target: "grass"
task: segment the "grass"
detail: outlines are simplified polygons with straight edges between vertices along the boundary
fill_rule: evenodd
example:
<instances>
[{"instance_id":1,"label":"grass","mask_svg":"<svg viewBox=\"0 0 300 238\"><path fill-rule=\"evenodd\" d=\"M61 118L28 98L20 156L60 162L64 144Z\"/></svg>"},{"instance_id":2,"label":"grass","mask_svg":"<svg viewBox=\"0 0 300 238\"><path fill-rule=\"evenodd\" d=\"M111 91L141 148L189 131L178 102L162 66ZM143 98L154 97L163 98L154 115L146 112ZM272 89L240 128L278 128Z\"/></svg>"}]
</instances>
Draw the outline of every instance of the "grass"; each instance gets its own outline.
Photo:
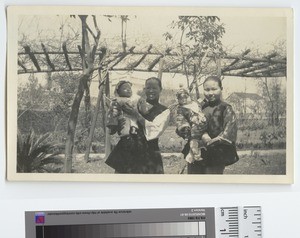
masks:
<instances>
[{"instance_id":1,"label":"grass","mask_svg":"<svg viewBox=\"0 0 300 238\"><path fill-rule=\"evenodd\" d=\"M236 164L226 167L224 173L226 174L265 175L284 175L286 172L286 158L285 150L272 150L268 151L252 151L252 154L250 151L244 152L239 154L240 160ZM87 163L84 160L84 154L77 154L73 161L73 173L89 173L91 174L112 173L115 171L105 164L104 154L95 154L91 155L91 161ZM164 166L165 174L179 174L183 171L184 175L186 172L186 162L179 153L174 153L172 154L163 154L163 162Z\"/></svg>"},{"instance_id":2,"label":"grass","mask_svg":"<svg viewBox=\"0 0 300 238\"><path fill-rule=\"evenodd\" d=\"M225 174L249 174L272 175L281 175L286 173L286 156L285 149L277 150L251 150L238 150L238 152L240 159L236 164L226 167ZM164 169L166 174L179 174L185 166L185 160L180 155L181 150L186 142L175 134L175 127L169 126L162 135L159 141L162 154L163 153L163 157ZM88 163L85 162L82 154L74 154L73 167L73 173L114 173L113 169L106 165L102 154L96 153L94 154L90 154L91 161ZM259 138L260 133L256 131L250 134L248 132L247 134L240 132L238 136L240 141L251 138L254 142L259 142ZM186 169L182 172L186 174ZM171 154L164 154L164 153L173 153Z\"/></svg>"}]
</instances>

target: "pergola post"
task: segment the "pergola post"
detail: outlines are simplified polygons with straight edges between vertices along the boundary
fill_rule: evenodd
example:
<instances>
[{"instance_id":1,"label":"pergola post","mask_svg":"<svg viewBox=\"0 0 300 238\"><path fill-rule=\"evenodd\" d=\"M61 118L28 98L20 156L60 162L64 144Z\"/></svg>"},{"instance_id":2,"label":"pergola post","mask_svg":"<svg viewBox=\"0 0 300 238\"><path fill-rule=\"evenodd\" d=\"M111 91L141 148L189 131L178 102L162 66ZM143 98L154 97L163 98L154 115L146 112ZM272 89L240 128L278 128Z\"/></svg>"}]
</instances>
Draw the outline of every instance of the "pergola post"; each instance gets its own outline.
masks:
<instances>
[{"instance_id":1,"label":"pergola post","mask_svg":"<svg viewBox=\"0 0 300 238\"><path fill-rule=\"evenodd\" d=\"M158 79L162 80L163 67L164 63L164 58L160 58L159 63L158 75Z\"/></svg>"},{"instance_id":2,"label":"pergola post","mask_svg":"<svg viewBox=\"0 0 300 238\"><path fill-rule=\"evenodd\" d=\"M106 159L111 152L111 143L109 129L106 128L106 109L107 105L106 98L110 98L110 86L109 77L109 73L108 70L106 74L105 85L105 92L103 96L103 124L105 132L105 157Z\"/></svg>"},{"instance_id":3,"label":"pergola post","mask_svg":"<svg viewBox=\"0 0 300 238\"><path fill-rule=\"evenodd\" d=\"M221 59L219 55L216 60L217 68L217 76L220 78L222 74Z\"/></svg>"}]
</instances>

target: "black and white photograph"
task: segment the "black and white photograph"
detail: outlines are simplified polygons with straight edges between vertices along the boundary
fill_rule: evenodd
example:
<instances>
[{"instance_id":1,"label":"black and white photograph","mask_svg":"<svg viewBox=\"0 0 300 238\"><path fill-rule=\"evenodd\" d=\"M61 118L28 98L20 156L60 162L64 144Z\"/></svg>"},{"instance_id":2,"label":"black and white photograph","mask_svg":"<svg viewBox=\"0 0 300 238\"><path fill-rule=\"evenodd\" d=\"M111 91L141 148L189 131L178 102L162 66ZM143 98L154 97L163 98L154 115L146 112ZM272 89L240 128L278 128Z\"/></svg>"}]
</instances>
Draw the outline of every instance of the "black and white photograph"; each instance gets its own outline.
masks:
<instances>
[{"instance_id":1,"label":"black and white photograph","mask_svg":"<svg viewBox=\"0 0 300 238\"><path fill-rule=\"evenodd\" d=\"M293 183L293 9L281 8L223 8L159 7L62 7L14 6L7 9L8 48L7 57L7 180L29 181L99 181L128 182L186 182L211 183Z\"/></svg>"}]
</instances>

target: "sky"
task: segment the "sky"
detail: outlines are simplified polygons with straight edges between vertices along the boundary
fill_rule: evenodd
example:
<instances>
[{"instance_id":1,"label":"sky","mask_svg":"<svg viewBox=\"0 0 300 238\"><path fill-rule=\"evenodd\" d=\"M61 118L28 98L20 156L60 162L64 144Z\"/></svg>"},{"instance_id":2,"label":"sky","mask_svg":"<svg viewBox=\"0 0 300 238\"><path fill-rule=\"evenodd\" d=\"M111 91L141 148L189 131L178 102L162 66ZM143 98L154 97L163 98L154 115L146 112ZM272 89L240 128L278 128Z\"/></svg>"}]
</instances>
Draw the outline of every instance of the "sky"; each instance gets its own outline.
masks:
<instances>
[{"instance_id":1,"label":"sky","mask_svg":"<svg viewBox=\"0 0 300 238\"><path fill-rule=\"evenodd\" d=\"M267 53L273 48L273 44L282 40L286 40L286 23L285 18L279 17L248 16L242 17L224 16L220 18L225 27L225 33L222 39L223 46L228 49L233 54L239 54L248 49L254 49L258 50L262 53ZM80 28L79 19L66 16L41 15L43 16L25 16L19 18L19 40L25 40L27 41L36 40L44 42L54 38L62 42L68 35L73 36L75 32L80 32ZM147 48L151 43L154 45L166 45L165 41L162 36L165 32L170 31L170 23L177 17L166 15L140 15L135 16L131 16L127 24L127 42L129 46L136 45L142 49ZM111 21L103 17L99 17L98 22L101 32L101 38L103 42L115 44L120 42L121 23L119 19L112 18ZM223 81L225 98L235 91L258 92L257 82L252 79L246 79L229 77L225 77ZM137 85L135 90L139 90L145 78L157 75L152 73L137 73L115 72L111 74L111 79L115 81L122 79L132 80L133 77ZM186 85L186 79L184 75L165 74L162 81L165 88L179 88L180 84ZM96 77L91 84L91 95L96 97L98 88ZM19 82L26 80L27 75L22 75ZM281 79L284 86L285 80ZM44 77L40 74L39 78Z\"/></svg>"}]
</instances>

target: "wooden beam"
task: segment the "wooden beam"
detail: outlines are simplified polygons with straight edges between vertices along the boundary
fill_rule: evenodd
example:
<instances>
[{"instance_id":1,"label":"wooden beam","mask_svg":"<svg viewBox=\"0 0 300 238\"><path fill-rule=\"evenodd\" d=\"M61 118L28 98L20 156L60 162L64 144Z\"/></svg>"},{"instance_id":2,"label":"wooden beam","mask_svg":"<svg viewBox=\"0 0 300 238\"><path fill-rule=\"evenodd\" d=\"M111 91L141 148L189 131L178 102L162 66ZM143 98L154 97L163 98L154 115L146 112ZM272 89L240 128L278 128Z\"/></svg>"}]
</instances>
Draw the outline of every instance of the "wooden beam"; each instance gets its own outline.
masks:
<instances>
[{"instance_id":1,"label":"wooden beam","mask_svg":"<svg viewBox=\"0 0 300 238\"><path fill-rule=\"evenodd\" d=\"M108 70L105 76L105 94L103 95L106 97L102 99L103 107L104 110L103 115L105 115L104 125L103 125L105 128L105 158L107 158L111 152L112 147L111 142L111 138L109 129L106 128L106 123L107 107L106 108L107 103L105 98L110 98L110 85L109 76L109 72Z\"/></svg>"},{"instance_id":2,"label":"wooden beam","mask_svg":"<svg viewBox=\"0 0 300 238\"><path fill-rule=\"evenodd\" d=\"M222 69L222 74L228 71L237 70L245 69L251 67L252 67L253 63L254 62L245 62L238 66L234 66L234 65L231 67L226 67Z\"/></svg>"},{"instance_id":3,"label":"wooden beam","mask_svg":"<svg viewBox=\"0 0 300 238\"><path fill-rule=\"evenodd\" d=\"M286 60L276 59L259 58L246 57L242 57L241 60L245 60L255 62L262 62L279 63L286 63ZM223 57L225 58L223 59L237 59L238 57L239 56L228 55Z\"/></svg>"},{"instance_id":4,"label":"wooden beam","mask_svg":"<svg viewBox=\"0 0 300 238\"><path fill-rule=\"evenodd\" d=\"M38 72L34 70L27 69L27 73L23 70L18 70L18 74L35 73L42 73L55 72L59 72L66 71L64 72L77 71L82 71L82 69L80 68L75 68L71 70L69 69L57 69L56 71L46 70L42 70L39 72ZM228 71L221 74L224 76L230 76L247 77L252 77L254 76L243 75L236 73ZM178 70L170 70L166 69L162 72L168 73L172 73L185 74L184 71ZM131 69L127 68L115 68L111 71L131 71ZM134 69L134 71L141 72L149 72L148 70L142 69ZM286 74L286 70L282 70L282 74ZM158 70L153 70L150 72L154 72L158 73ZM192 72L189 72L190 75L192 75ZM95 70L99 69L97 68L93 69ZM280 77L279 75L278 77Z\"/></svg>"},{"instance_id":5,"label":"wooden beam","mask_svg":"<svg viewBox=\"0 0 300 238\"><path fill-rule=\"evenodd\" d=\"M247 51L246 51L242 54L246 54L245 55L241 57L241 55L226 55L221 58L226 59L241 60L245 60L257 62L265 62L282 63L286 63L286 58L278 59L272 59L272 58L276 57L272 54L261 58L247 57L246 56ZM143 55L147 52L142 51L138 51L132 52L131 53L129 49L129 53L135 55ZM171 49L170 51L164 55L167 56L171 56L178 57L178 53L171 53ZM64 52L56 51L49 51L48 54L64 54ZM160 55L163 53L157 52L150 52L147 54L152 55ZM25 55L27 54L26 50L25 52L18 52L18 55ZM71 51L67 53L70 54L77 54L79 53L75 51ZM44 52L31 52L36 55L40 54L44 54ZM120 54L120 52L111 52L112 55L116 55ZM214 55L207 55L208 59L214 57ZM197 56L197 54L193 52L192 56ZM189 57L191 54L187 55L184 56ZM132 48L130 49L134 48L136 47L130 47Z\"/></svg>"},{"instance_id":6,"label":"wooden beam","mask_svg":"<svg viewBox=\"0 0 300 238\"><path fill-rule=\"evenodd\" d=\"M42 42L41 44L42 48L44 52L46 59L47 62L50 67L53 71L55 70L55 66L54 65L51 61L48 52L47 54L47 50L44 44Z\"/></svg>"},{"instance_id":7,"label":"wooden beam","mask_svg":"<svg viewBox=\"0 0 300 238\"><path fill-rule=\"evenodd\" d=\"M286 71L286 68L284 67L280 67L282 68L279 67L277 68L267 68L259 70L258 71L258 72L253 71L254 75L256 73L266 73L276 71Z\"/></svg>"},{"instance_id":8,"label":"wooden beam","mask_svg":"<svg viewBox=\"0 0 300 238\"><path fill-rule=\"evenodd\" d=\"M250 78L263 77L285 77L286 75L286 71L282 69L277 69L268 72L256 73L246 74L242 75L238 73L233 73L227 72L223 74L223 76L227 76L240 77ZM271 75L275 73L283 73L280 75Z\"/></svg>"},{"instance_id":9,"label":"wooden beam","mask_svg":"<svg viewBox=\"0 0 300 238\"><path fill-rule=\"evenodd\" d=\"M86 68L84 69L88 68L88 64L85 57L85 53L84 53L82 48L79 44L77 47L78 47L79 54L82 60L82 65Z\"/></svg>"},{"instance_id":10,"label":"wooden beam","mask_svg":"<svg viewBox=\"0 0 300 238\"><path fill-rule=\"evenodd\" d=\"M31 60L36 68L38 72L41 72L41 69L35 56L33 52L32 54L30 47L28 46L24 46L25 51L29 56Z\"/></svg>"},{"instance_id":11,"label":"wooden beam","mask_svg":"<svg viewBox=\"0 0 300 238\"><path fill-rule=\"evenodd\" d=\"M220 79L222 72L221 63L221 59L219 55L216 60L217 70L217 75Z\"/></svg>"},{"instance_id":12,"label":"wooden beam","mask_svg":"<svg viewBox=\"0 0 300 238\"><path fill-rule=\"evenodd\" d=\"M152 70L155 66L160 60L163 56L164 55L160 55L153 61L152 62L148 67L148 71L152 71Z\"/></svg>"},{"instance_id":13,"label":"wooden beam","mask_svg":"<svg viewBox=\"0 0 300 238\"><path fill-rule=\"evenodd\" d=\"M240 61L242 57L243 57L248 54L250 53L250 49L247 49L246 51L241 54L241 58L238 58L237 58L227 66L225 67L227 68L223 68L222 71L224 72L228 71L226 70L230 68L233 66L238 62Z\"/></svg>"},{"instance_id":14,"label":"wooden beam","mask_svg":"<svg viewBox=\"0 0 300 238\"><path fill-rule=\"evenodd\" d=\"M147 52L145 52L139 60L128 66L128 68L134 69L135 68L139 65L140 65L140 64L146 57L150 52L152 48L152 44L148 47Z\"/></svg>"},{"instance_id":15,"label":"wooden beam","mask_svg":"<svg viewBox=\"0 0 300 238\"><path fill-rule=\"evenodd\" d=\"M120 63L127 55L132 54L133 54L133 51L135 47L136 46L132 47L128 50L130 52L123 52L119 54L119 58L117 60L113 65L108 68L113 69L113 67Z\"/></svg>"},{"instance_id":16,"label":"wooden beam","mask_svg":"<svg viewBox=\"0 0 300 238\"><path fill-rule=\"evenodd\" d=\"M164 58L161 58L159 62L158 77L159 80L162 80L163 68L164 62Z\"/></svg>"},{"instance_id":17,"label":"wooden beam","mask_svg":"<svg viewBox=\"0 0 300 238\"><path fill-rule=\"evenodd\" d=\"M270 59L276 57L278 55L275 51L274 53L272 53L264 57L265 58Z\"/></svg>"},{"instance_id":18,"label":"wooden beam","mask_svg":"<svg viewBox=\"0 0 300 238\"><path fill-rule=\"evenodd\" d=\"M261 64L263 65L254 66L246 68L244 68L244 70L240 72L238 72L236 73L242 74L242 75L247 73L256 71L262 69L274 66L276 66L276 64L271 65L269 64ZM235 69L238 70L243 70L241 69ZM231 71L233 71L232 69Z\"/></svg>"},{"instance_id":19,"label":"wooden beam","mask_svg":"<svg viewBox=\"0 0 300 238\"><path fill-rule=\"evenodd\" d=\"M20 60L18 60L18 64L24 71L24 73L27 73L27 71L26 67L22 64ZM18 73L19 75L19 70Z\"/></svg>"},{"instance_id":20,"label":"wooden beam","mask_svg":"<svg viewBox=\"0 0 300 238\"><path fill-rule=\"evenodd\" d=\"M70 71L72 71L72 67L69 60L69 55L68 57L69 52L67 50L66 46L66 42L64 42L62 46L64 57L65 55L65 59ZM78 52L77 53L78 55Z\"/></svg>"},{"instance_id":21,"label":"wooden beam","mask_svg":"<svg viewBox=\"0 0 300 238\"><path fill-rule=\"evenodd\" d=\"M18 70L18 74L34 73L44 73L55 72L59 72L66 71L64 72L77 71L82 71L82 68L72 68L71 70L69 69L57 69L54 71L53 71L49 69L45 70L37 71L31 69L27 69L27 71L26 72L22 70Z\"/></svg>"}]
</instances>

